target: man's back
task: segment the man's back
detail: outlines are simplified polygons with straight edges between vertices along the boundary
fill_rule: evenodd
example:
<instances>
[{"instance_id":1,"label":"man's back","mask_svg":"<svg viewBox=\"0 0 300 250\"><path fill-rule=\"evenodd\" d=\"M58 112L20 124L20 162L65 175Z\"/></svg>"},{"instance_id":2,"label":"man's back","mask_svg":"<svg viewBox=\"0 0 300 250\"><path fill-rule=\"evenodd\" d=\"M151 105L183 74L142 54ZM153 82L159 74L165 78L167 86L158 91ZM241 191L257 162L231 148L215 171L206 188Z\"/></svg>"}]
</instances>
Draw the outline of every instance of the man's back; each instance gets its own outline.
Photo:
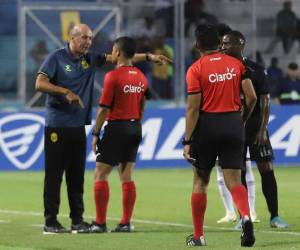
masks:
<instances>
[{"instance_id":1,"label":"man's back","mask_svg":"<svg viewBox=\"0 0 300 250\"><path fill-rule=\"evenodd\" d=\"M203 56L190 67L187 74L188 90L188 94L197 93L202 93L202 98L203 98L201 110L206 112L210 112L214 113L223 112L239 111L241 107L240 98L241 84L242 76L245 70L241 62L234 58L220 53L214 53Z\"/></svg>"},{"instance_id":2,"label":"man's back","mask_svg":"<svg viewBox=\"0 0 300 250\"><path fill-rule=\"evenodd\" d=\"M142 72L135 67L131 66L121 66L114 70L113 70L106 74L104 81L104 88L103 93L100 100L100 105L106 106L110 106L110 112L108 116L108 120L121 120L136 119L140 119L141 115L141 103L146 93L147 95L148 86L146 78Z\"/></svg>"}]
</instances>

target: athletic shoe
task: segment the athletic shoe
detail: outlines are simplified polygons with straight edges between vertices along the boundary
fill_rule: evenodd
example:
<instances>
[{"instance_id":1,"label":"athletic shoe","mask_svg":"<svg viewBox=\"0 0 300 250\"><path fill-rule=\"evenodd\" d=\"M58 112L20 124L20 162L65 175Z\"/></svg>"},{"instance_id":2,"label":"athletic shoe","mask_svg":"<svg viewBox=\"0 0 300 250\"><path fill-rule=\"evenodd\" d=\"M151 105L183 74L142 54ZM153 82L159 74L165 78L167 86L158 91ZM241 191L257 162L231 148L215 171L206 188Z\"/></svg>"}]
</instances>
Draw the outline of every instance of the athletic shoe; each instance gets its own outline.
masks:
<instances>
[{"instance_id":1,"label":"athletic shoe","mask_svg":"<svg viewBox=\"0 0 300 250\"><path fill-rule=\"evenodd\" d=\"M242 227L241 242L241 246L250 247L254 246L255 240L253 228L253 224L251 220L250 219L244 220L243 218L242 223Z\"/></svg>"},{"instance_id":2,"label":"athletic shoe","mask_svg":"<svg viewBox=\"0 0 300 250\"><path fill-rule=\"evenodd\" d=\"M234 222L238 219L237 218L235 213L227 213L226 216L218 220L217 223L229 223Z\"/></svg>"},{"instance_id":3,"label":"athletic shoe","mask_svg":"<svg viewBox=\"0 0 300 250\"><path fill-rule=\"evenodd\" d=\"M259 223L260 221L261 220L257 218L257 215L255 211L254 212L250 212L251 221L254 223Z\"/></svg>"},{"instance_id":4,"label":"athletic shoe","mask_svg":"<svg viewBox=\"0 0 300 250\"><path fill-rule=\"evenodd\" d=\"M54 222L46 224L45 225L43 229L43 234L55 234L66 233L70 233L70 230L67 229L61 225L58 221L54 221Z\"/></svg>"},{"instance_id":5,"label":"athletic shoe","mask_svg":"<svg viewBox=\"0 0 300 250\"><path fill-rule=\"evenodd\" d=\"M274 217L270 222L270 226L274 228L288 228L288 224L284 221L278 216Z\"/></svg>"},{"instance_id":6,"label":"athletic shoe","mask_svg":"<svg viewBox=\"0 0 300 250\"><path fill-rule=\"evenodd\" d=\"M105 233L107 232L107 228L106 224L99 224L94 221L93 221L91 225L90 226L90 232L93 233Z\"/></svg>"},{"instance_id":7,"label":"athletic shoe","mask_svg":"<svg viewBox=\"0 0 300 250\"><path fill-rule=\"evenodd\" d=\"M241 231L242 229L242 219L240 219L234 227L234 230Z\"/></svg>"},{"instance_id":8,"label":"athletic shoe","mask_svg":"<svg viewBox=\"0 0 300 250\"><path fill-rule=\"evenodd\" d=\"M116 228L110 232L127 232L125 233L133 232L134 228L134 226L129 223L125 224L120 224L122 223L118 224Z\"/></svg>"},{"instance_id":9,"label":"athletic shoe","mask_svg":"<svg viewBox=\"0 0 300 250\"><path fill-rule=\"evenodd\" d=\"M72 233L90 233L90 224L86 222L83 221L77 224L73 224L71 225L71 229Z\"/></svg>"},{"instance_id":10,"label":"athletic shoe","mask_svg":"<svg viewBox=\"0 0 300 250\"><path fill-rule=\"evenodd\" d=\"M204 236L200 236L200 238L198 239L194 239L194 237L192 233L191 235L189 235L186 239L186 245L189 246L205 246L207 245L205 240Z\"/></svg>"}]
</instances>

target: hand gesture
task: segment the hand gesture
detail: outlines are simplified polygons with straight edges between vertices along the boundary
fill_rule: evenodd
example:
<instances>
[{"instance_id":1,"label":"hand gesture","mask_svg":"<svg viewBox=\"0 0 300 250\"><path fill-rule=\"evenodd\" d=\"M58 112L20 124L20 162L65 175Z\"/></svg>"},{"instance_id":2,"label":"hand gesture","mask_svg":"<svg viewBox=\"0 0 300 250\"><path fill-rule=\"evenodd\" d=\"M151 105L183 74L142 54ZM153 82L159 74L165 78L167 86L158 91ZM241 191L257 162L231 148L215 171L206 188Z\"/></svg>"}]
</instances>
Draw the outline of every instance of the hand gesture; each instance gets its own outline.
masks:
<instances>
[{"instance_id":1,"label":"hand gesture","mask_svg":"<svg viewBox=\"0 0 300 250\"><path fill-rule=\"evenodd\" d=\"M99 137L95 136L93 136L92 143L92 149L95 154L96 154L97 147L97 143L99 139Z\"/></svg>"},{"instance_id":2,"label":"hand gesture","mask_svg":"<svg viewBox=\"0 0 300 250\"><path fill-rule=\"evenodd\" d=\"M191 157L190 155L191 145L185 145L183 151L183 155L186 160L192 164L194 164L196 161L196 159Z\"/></svg>"},{"instance_id":3,"label":"hand gesture","mask_svg":"<svg viewBox=\"0 0 300 250\"><path fill-rule=\"evenodd\" d=\"M265 145L267 141L267 133L265 129L261 129L263 130L259 130L255 138L254 144L259 145L257 146Z\"/></svg>"},{"instance_id":4,"label":"hand gesture","mask_svg":"<svg viewBox=\"0 0 300 250\"><path fill-rule=\"evenodd\" d=\"M160 64L164 64L171 63L169 64L173 63L172 59L169 58L163 55L159 55L149 54L149 59L153 62Z\"/></svg>"},{"instance_id":5,"label":"hand gesture","mask_svg":"<svg viewBox=\"0 0 300 250\"><path fill-rule=\"evenodd\" d=\"M81 108L84 108L84 106L83 102L80 97L71 91L69 90L65 96L69 103L70 104L79 104Z\"/></svg>"}]
</instances>

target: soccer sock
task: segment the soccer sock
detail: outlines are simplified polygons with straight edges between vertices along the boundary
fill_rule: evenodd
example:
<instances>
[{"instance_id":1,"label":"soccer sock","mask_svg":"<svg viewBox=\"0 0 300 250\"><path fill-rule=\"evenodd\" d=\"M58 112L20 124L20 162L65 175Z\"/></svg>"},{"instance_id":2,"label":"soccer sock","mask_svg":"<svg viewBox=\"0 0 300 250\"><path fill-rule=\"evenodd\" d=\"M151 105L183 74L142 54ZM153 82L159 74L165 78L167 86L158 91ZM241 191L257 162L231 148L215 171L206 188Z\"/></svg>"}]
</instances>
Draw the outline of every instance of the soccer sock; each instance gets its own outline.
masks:
<instances>
[{"instance_id":1,"label":"soccer sock","mask_svg":"<svg viewBox=\"0 0 300 250\"><path fill-rule=\"evenodd\" d=\"M125 224L130 223L136 199L136 190L135 183L132 181L128 182L126 182L122 184L123 203L123 213L121 221L121 224Z\"/></svg>"},{"instance_id":2,"label":"soccer sock","mask_svg":"<svg viewBox=\"0 0 300 250\"><path fill-rule=\"evenodd\" d=\"M96 181L94 184L94 198L96 210L96 223L99 224L105 224L106 222L106 217L107 209L109 198L109 186L107 181Z\"/></svg>"},{"instance_id":3,"label":"soccer sock","mask_svg":"<svg viewBox=\"0 0 300 250\"><path fill-rule=\"evenodd\" d=\"M199 239L200 236L203 236L204 231L203 233L204 216L206 208L207 202L207 196L206 194L198 193L192 193L191 199L192 215L193 222L194 228L194 239Z\"/></svg>"},{"instance_id":4,"label":"soccer sock","mask_svg":"<svg viewBox=\"0 0 300 250\"><path fill-rule=\"evenodd\" d=\"M219 167L217 167L217 181L220 194L221 198L222 198L223 204L226 210L226 214L232 213L230 214L235 214L235 212L232 199L231 194L225 184L223 173L221 168Z\"/></svg>"},{"instance_id":5,"label":"soccer sock","mask_svg":"<svg viewBox=\"0 0 300 250\"><path fill-rule=\"evenodd\" d=\"M255 185L256 187L255 178L251 165L251 161L249 160L247 160L246 163L246 181L247 185L248 197L250 212L255 212Z\"/></svg>"},{"instance_id":6,"label":"soccer sock","mask_svg":"<svg viewBox=\"0 0 300 250\"><path fill-rule=\"evenodd\" d=\"M232 195L233 200L242 218L246 216L247 216L250 218L249 206L248 201L248 196L246 188L243 185L239 184L241 185L237 185L230 190Z\"/></svg>"},{"instance_id":7,"label":"soccer sock","mask_svg":"<svg viewBox=\"0 0 300 250\"><path fill-rule=\"evenodd\" d=\"M268 171L261 173L262 183L262 190L266 200L269 211L271 215L271 219L272 219L277 216L278 216L278 203L277 186L276 177L275 179L274 171L272 170L270 171Z\"/></svg>"}]
</instances>

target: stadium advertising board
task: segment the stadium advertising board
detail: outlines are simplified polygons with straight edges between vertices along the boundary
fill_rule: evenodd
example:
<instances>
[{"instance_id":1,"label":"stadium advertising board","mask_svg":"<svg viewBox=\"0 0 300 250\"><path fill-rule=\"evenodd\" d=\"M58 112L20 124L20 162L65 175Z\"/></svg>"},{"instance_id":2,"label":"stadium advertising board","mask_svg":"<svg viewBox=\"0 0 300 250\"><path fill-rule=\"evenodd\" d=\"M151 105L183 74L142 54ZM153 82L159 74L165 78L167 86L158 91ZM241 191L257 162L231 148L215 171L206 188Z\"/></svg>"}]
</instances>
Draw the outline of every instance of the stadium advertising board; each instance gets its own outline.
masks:
<instances>
[{"instance_id":1,"label":"stadium advertising board","mask_svg":"<svg viewBox=\"0 0 300 250\"><path fill-rule=\"evenodd\" d=\"M0 112L0 170L42 170L44 163L43 144L44 112ZM188 163L182 158L182 149L181 140L184 133L185 123L184 115L185 109L148 109L145 114L145 118L143 122L143 139L138 152L137 167L189 167ZM300 143L300 106L274 106L272 110L270 118L269 128L271 140L276 158L275 163L279 164L300 165L300 155L299 151ZM93 168L95 164L95 157L91 149L91 134L92 126L87 126L86 131L88 136L87 151L87 168Z\"/></svg>"}]
</instances>

